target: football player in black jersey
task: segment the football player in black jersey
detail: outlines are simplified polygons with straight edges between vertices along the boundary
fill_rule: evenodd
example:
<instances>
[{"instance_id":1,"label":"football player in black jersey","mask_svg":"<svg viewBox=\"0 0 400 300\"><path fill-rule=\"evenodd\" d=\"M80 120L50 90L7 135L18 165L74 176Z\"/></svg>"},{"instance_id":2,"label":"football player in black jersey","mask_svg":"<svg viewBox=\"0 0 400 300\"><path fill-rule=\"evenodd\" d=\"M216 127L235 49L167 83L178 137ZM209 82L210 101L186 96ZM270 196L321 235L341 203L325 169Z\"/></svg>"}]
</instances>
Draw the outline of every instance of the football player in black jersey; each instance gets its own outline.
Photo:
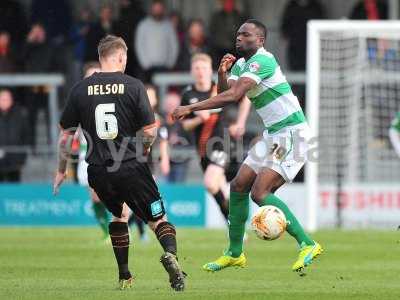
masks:
<instances>
[{"instance_id":1,"label":"football player in black jersey","mask_svg":"<svg viewBox=\"0 0 400 300\"><path fill-rule=\"evenodd\" d=\"M184 275L177 261L177 248L175 227L167 221L163 202L146 160L146 157L157 134L154 114L149 103L144 85L139 80L124 74L127 58L127 48L123 39L115 36L108 35L99 42L98 49L101 71L79 82L71 89L68 100L61 117L60 125L62 130L59 143L59 160L54 182L55 195L66 176L69 142L76 128L80 125L88 142L88 150L86 158L88 165L88 181L108 210L114 215L109 225L109 232L119 271L119 285L122 290L133 285L133 277L128 268L129 235L127 222L129 217L123 209L124 204L128 205L155 233L165 252L160 260L169 275L171 287L178 292L184 290Z\"/></svg>"},{"instance_id":2,"label":"football player in black jersey","mask_svg":"<svg viewBox=\"0 0 400 300\"><path fill-rule=\"evenodd\" d=\"M238 121L231 127L228 134L224 134L224 124L222 117L221 109L217 109L208 111L198 111L189 115L187 118L181 121L185 130L194 132L195 140L197 151L200 157L201 166L204 173L204 184L208 192L212 194L220 208L221 212L227 221L228 217L229 207L226 193L227 179L225 175L225 171L228 166L231 159L229 153L229 149L224 149L226 143L225 139L230 135L237 138L244 133L245 124L251 105L249 100L246 98L241 101L239 112ZM181 105L189 105L209 98L217 93L217 87L212 81L212 60L210 56L203 53L193 55L191 62L191 74L195 81L193 85L188 86L184 91L182 95ZM234 178L228 178L229 181Z\"/></svg>"}]
</instances>

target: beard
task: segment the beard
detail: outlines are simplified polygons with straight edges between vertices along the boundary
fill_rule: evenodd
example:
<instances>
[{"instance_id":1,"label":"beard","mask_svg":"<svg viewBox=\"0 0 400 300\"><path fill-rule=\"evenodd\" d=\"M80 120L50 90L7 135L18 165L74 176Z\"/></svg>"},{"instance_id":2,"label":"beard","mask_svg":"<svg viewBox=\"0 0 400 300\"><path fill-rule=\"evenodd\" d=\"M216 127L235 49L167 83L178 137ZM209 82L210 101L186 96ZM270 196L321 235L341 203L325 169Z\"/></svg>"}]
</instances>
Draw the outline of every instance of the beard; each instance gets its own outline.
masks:
<instances>
[{"instance_id":1,"label":"beard","mask_svg":"<svg viewBox=\"0 0 400 300\"><path fill-rule=\"evenodd\" d=\"M236 53L238 57L242 57L246 56L246 55L248 51L247 51L242 48L241 49L237 48L236 49Z\"/></svg>"}]
</instances>

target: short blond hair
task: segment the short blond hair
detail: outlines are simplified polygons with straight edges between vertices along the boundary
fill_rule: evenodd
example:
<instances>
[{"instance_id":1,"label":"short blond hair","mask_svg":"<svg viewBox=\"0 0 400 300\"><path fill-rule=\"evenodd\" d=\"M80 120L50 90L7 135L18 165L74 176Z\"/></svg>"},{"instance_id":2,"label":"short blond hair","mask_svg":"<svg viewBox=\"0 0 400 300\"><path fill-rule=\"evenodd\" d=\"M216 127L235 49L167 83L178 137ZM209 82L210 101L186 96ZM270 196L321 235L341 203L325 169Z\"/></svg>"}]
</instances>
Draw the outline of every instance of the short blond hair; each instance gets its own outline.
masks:
<instances>
[{"instance_id":1,"label":"short blond hair","mask_svg":"<svg viewBox=\"0 0 400 300\"><path fill-rule=\"evenodd\" d=\"M122 49L126 52L128 48L124 40L120 37L119 37L112 35L108 35L103 38L100 41L98 45L98 52L99 58L105 58L115 53L115 51Z\"/></svg>"},{"instance_id":2,"label":"short blond hair","mask_svg":"<svg viewBox=\"0 0 400 300\"><path fill-rule=\"evenodd\" d=\"M199 61L203 61L209 63L211 66L212 64L212 60L211 56L205 53L197 53L192 56L191 61L192 65L195 62Z\"/></svg>"}]
</instances>

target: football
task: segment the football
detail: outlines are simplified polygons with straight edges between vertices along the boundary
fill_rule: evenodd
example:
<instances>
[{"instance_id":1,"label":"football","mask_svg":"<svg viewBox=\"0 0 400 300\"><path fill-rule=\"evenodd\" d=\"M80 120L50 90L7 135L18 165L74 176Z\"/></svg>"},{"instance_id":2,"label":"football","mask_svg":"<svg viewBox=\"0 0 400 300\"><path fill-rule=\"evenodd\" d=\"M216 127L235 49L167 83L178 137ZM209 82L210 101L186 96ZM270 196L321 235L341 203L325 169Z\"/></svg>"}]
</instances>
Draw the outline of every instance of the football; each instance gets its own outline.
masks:
<instances>
[{"instance_id":1,"label":"football","mask_svg":"<svg viewBox=\"0 0 400 300\"><path fill-rule=\"evenodd\" d=\"M284 213L278 208L274 206L266 205L259 208L253 216L251 222L252 229L260 239L267 240L274 240L278 238L283 234L286 229L286 219Z\"/></svg>"}]
</instances>

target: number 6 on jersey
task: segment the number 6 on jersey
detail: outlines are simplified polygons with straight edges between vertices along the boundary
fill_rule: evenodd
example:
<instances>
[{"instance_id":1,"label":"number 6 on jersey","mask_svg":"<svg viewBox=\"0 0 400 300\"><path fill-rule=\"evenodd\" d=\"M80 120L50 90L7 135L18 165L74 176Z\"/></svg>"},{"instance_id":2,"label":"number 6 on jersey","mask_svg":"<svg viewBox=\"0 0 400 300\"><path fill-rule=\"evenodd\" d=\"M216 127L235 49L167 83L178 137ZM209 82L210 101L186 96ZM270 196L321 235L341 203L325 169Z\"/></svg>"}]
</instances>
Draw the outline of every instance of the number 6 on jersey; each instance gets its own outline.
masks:
<instances>
[{"instance_id":1,"label":"number 6 on jersey","mask_svg":"<svg viewBox=\"0 0 400 300\"><path fill-rule=\"evenodd\" d=\"M115 139L118 134L118 125L117 118L111 113L115 113L115 103L108 103L102 104L97 105L95 111L95 115L96 131L99 138L104 140L111 139Z\"/></svg>"}]
</instances>

